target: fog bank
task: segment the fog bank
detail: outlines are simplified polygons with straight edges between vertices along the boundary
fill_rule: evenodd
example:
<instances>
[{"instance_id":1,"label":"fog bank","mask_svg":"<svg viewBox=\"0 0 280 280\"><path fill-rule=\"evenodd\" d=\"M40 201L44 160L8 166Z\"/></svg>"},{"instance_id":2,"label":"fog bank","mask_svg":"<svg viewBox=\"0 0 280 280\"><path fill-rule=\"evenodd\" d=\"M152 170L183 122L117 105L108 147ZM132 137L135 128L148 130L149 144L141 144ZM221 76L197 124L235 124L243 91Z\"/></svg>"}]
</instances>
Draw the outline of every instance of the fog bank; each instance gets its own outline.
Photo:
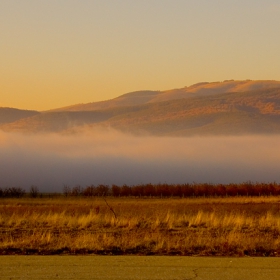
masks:
<instances>
[{"instance_id":1,"label":"fog bank","mask_svg":"<svg viewBox=\"0 0 280 280\"><path fill-rule=\"evenodd\" d=\"M280 182L279 164L280 160L280 136L249 136L227 137L197 137L181 138L137 137L116 132L96 131L70 135L47 134L25 135L0 132L0 187L20 186L28 190L31 185L37 185L40 191L62 191L64 183L70 186L78 184L82 186L104 184L115 184L166 183L188 183L197 182L220 183L237 183L250 180L254 182Z\"/></svg>"}]
</instances>

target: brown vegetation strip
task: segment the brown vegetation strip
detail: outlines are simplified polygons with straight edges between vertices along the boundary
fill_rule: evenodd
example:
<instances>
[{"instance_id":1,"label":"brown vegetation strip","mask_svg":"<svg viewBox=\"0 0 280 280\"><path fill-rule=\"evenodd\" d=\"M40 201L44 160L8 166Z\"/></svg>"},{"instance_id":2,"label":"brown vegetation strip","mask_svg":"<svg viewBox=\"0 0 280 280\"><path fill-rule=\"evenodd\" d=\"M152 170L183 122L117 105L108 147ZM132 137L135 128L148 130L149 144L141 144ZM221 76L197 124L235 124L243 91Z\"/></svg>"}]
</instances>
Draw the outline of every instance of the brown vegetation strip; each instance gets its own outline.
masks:
<instances>
[{"instance_id":1,"label":"brown vegetation strip","mask_svg":"<svg viewBox=\"0 0 280 280\"><path fill-rule=\"evenodd\" d=\"M87 197L102 196L127 197L156 197L160 198L175 197L182 197L180 198L189 197L229 197L244 196L249 197L272 196L276 196L280 195L280 184L275 182L271 183L254 183L249 181L237 184L236 183L224 184L198 183L174 184L143 184L130 186L126 185L119 186L114 184L110 187L107 185L99 185L97 186L91 185L84 188L78 185L71 187L65 184L62 190L64 196L76 196L74 197L83 196ZM28 194L20 187L10 187L2 189L0 186L0 198L19 198L29 196L35 198L39 196L43 197L43 194L40 194L37 186L31 186ZM49 197L56 196L59 194L49 194Z\"/></svg>"},{"instance_id":2,"label":"brown vegetation strip","mask_svg":"<svg viewBox=\"0 0 280 280\"><path fill-rule=\"evenodd\" d=\"M204 198L162 199L106 198L108 206L102 198L70 198L62 197L53 199L39 198L1 199L0 210L0 254L122 254L163 255L177 255L254 256L280 256L280 197L269 197ZM113 209L116 215L111 211Z\"/></svg>"}]
</instances>

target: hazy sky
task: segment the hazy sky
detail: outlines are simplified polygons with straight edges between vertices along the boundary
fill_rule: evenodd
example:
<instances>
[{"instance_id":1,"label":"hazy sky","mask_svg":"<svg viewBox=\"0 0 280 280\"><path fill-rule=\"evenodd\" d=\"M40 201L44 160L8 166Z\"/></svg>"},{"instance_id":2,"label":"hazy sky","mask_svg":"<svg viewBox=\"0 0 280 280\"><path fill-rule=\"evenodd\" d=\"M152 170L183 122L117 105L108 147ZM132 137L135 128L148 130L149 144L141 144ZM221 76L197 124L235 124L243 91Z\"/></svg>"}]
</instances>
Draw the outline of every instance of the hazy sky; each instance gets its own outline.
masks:
<instances>
[{"instance_id":1,"label":"hazy sky","mask_svg":"<svg viewBox=\"0 0 280 280\"><path fill-rule=\"evenodd\" d=\"M280 0L274 0L132 0L0 0L0 106L42 110L80 103L84 103L113 98L124 93L140 89L162 90L187 86L200 81L221 81L227 79L271 79L280 80L280 35Z\"/></svg>"}]
</instances>

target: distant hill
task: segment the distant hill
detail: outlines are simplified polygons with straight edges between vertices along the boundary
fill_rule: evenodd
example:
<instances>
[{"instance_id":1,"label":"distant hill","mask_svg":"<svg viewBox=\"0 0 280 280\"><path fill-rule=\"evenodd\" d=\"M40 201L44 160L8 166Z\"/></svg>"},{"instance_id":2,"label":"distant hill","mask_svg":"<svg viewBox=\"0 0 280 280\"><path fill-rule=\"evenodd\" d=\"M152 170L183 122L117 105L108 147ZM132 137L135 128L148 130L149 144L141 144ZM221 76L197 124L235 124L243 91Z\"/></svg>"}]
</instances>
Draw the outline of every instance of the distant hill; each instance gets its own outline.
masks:
<instances>
[{"instance_id":1,"label":"distant hill","mask_svg":"<svg viewBox=\"0 0 280 280\"><path fill-rule=\"evenodd\" d=\"M280 133L280 82L262 81L226 81L221 83L202 83L185 88L184 99L181 95L183 89L163 92L144 91L126 94L110 101L78 105L64 109L40 113L36 112L33 116L23 117L12 122L0 124L0 129L7 131L38 132L72 132L77 129L113 128L122 131L142 135L148 134L162 136L219 135L264 134ZM93 104L100 104L93 110Z\"/></svg>"},{"instance_id":2,"label":"distant hill","mask_svg":"<svg viewBox=\"0 0 280 280\"><path fill-rule=\"evenodd\" d=\"M125 94L113 99L99 102L95 102L86 104L79 104L57 109L51 110L52 111L83 111L100 110L124 106L132 106L146 104L185 98L189 98L231 92L246 92L254 90L259 90L275 88L280 88L280 81L250 81L252 80L240 81L229 80L222 82L214 82L210 83L206 82L195 84L188 87L163 91L138 91Z\"/></svg>"},{"instance_id":3,"label":"distant hill","mask_svg":"<svg viewBox=\"0 0 280 280\"><path fill-rule=\"evenodd\" d=\"M157 96L159 92L155 91L135 91L137 92L128 93L120 96L114 99L103 101L84 104L79 104L61 108L52 110L49 111L51 112L64 111L85 111L100 110L112 108L128 106L132 106L144 104L151 102L155 96Z\"/></svg>"},{"instance_id":4,"label":"distant hill","mask_svg":"<svg viewBox=\"0 0 280 280\"><path fill-rule=\"evenodd\" d=\"M0 107L0 124L6 124L14 122L21 119L26 118L37 115L40 113L36 111L22 110L12 108Z\"/></svg>"},{"instance_id":5,"label":"distant hill","mask_svg":"<svg viewBox=\"0 0 280 280\"><path fill-rule=\"evenodd\" d=\"M187 135L224 134L229 135L253 133L280 133L280 89L265 90L253 91L245 93L226 93L195 97L187 99L181 99L142 105L143 106L134 107L137 111L120 114L106 121L106 125L125 131L138 133L140 134L145 132L158 135L177 135L183 136Z\"/></svg>"}]
</instances>

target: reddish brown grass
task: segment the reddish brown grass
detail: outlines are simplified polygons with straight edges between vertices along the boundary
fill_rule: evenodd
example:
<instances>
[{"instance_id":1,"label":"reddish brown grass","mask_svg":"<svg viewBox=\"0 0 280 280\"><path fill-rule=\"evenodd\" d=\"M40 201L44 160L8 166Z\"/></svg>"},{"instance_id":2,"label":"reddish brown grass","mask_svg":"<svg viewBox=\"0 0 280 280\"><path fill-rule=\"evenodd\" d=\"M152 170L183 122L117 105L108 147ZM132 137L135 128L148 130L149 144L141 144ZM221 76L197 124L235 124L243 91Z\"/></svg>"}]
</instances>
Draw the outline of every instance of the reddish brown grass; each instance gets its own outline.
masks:
<instances>
[{"instance_id":1,"label":"reddish brown grass","mask_svg":"<svg viewBox=\"0 0 280 280\"><path fill-rule=\"evenodd\" d=\"M276 256L280 255L280 199L276 197L201 198L165 199L106 198L109 205L116 213L116 217L102 198L67 198L63 197L54 199L40 198L1 199L0 210L0 254L55 254L62 253L73 254L82 253L115 254L199 255Z\"/></svg>"}]
</instances>

